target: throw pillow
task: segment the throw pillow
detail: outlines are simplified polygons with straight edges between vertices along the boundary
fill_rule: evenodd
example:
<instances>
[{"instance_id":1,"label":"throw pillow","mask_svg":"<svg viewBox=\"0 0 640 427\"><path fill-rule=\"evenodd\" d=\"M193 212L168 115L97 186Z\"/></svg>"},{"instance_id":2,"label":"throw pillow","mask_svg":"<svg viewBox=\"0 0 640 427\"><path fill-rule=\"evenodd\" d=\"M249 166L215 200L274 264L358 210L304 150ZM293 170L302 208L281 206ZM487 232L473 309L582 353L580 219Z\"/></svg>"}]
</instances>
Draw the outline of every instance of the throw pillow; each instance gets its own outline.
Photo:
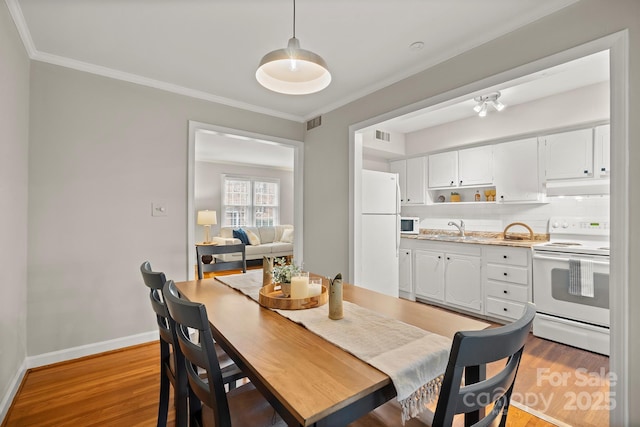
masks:
<instances>
[{"instance_id":1,"label":"throw pillow","mask_svg":"<svg viewBox=\"0 0 640 427\"><path fill-rule=\"evenodd\" d=\"M250 230L246 229L248 230L243 230L246 234L250 245L260 245L261 243L260 239L255 233Z\"/></svg>"},{"instance_id":2,"label":"throw pillow","mask_svg":"<svg viewBox=\"0 0 640 427\"><path fill-rule=\"evenodd\" d=\"M249 242L247 235L244 230L241 228L237 230L233 230L233 237L238 239L243 243L248 246Z\"/></svg>"},{"instance_id":3,"label":"throw pillow","mask_svg":"<svg viewBox=\"0 0 640 427\"><path fill-rule=\"evenodd\" d=\"M292 229L285 229L282 234L280 241L286 243L293 243L294 234L294 230Z\"/></svg>"}]
</instances>

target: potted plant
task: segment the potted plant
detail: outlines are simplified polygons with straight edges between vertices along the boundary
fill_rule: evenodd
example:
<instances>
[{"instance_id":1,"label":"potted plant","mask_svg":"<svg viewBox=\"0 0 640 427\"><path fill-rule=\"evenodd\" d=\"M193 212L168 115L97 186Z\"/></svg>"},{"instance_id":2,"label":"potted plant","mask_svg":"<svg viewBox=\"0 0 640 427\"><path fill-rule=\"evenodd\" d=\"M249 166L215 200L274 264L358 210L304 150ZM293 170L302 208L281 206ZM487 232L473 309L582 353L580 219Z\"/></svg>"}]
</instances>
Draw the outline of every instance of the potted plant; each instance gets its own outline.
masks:
<instances>
[{"instance_id":1,"label":"potted plant","mask_svg":"<svg viewBox=\"0 0 640 427\"><path fill-rule=\"evenodd\" d=\"M461 198L458 192L451 192L450 202L460 202L461 200Z\"/></svg>"},{"instance_id":2,"label":"potted plant","mask_svg":"<svg viewBox=\"0 0 640 427\"><path fill-rule=\"evenodd\" d=\"M291 292L291 277L301 271L301 267L292 262L288 264L285 257L284 257L274 259L273 276L273 280L274 284L280 284L282 292L285 297L289 297Z\"/></svg>"}]
</instances>

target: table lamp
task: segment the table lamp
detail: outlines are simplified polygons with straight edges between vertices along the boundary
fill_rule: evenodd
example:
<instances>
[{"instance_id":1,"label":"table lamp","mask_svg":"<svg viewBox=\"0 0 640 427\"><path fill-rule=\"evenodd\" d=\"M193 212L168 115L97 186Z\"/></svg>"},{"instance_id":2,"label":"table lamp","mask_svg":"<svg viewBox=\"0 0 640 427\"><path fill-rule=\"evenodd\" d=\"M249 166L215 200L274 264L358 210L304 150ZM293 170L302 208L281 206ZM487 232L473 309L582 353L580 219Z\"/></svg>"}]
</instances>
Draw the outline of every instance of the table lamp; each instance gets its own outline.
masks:
<instances>
[{"instance_id":1,"label":"table lamp","mask_svg":"<svg viewBox=\"0 0 640 427\"><path fill-rule=\"evenodd\" d=\"M211 225L217 224L217 220L216 211L202 210L204 211L198 211L197 218L197 224L205 226L205 239L204 243L210 243L210 233Z\"/></svg>"}]
</instances>

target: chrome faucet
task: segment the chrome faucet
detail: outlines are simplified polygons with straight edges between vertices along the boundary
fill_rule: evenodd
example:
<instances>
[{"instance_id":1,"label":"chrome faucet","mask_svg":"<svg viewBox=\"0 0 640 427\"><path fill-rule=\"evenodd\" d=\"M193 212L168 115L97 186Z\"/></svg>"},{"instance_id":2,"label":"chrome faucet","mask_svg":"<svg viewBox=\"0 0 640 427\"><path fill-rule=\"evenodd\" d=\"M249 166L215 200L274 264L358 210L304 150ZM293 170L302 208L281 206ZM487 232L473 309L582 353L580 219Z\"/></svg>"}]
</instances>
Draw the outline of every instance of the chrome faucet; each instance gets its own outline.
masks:
<instances>
[{"instance_id":1,"label":"chrome faucet","mask_svg":"<svg viewBox=\"0 0 640 427\"><path fill-rule=\"evenodd\" d=\"M460 224L455 223L457 222L451 221L448 224L448 226L455 226L458 230L460 234L460 237L465 237L465 224L463 220L460 220Z\"/></svg>"}]
</instances>

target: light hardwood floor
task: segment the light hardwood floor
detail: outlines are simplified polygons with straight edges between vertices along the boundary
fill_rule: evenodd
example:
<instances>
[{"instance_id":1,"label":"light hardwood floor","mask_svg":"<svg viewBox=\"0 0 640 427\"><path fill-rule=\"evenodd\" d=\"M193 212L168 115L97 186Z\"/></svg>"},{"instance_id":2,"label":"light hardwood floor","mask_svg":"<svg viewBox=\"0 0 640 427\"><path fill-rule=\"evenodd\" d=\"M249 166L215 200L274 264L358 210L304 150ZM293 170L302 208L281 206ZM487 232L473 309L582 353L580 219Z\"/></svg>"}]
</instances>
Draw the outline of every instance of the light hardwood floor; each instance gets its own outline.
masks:
<instances>
[{"instance_id":1,"label":"light hardwood floor","mask_svg":"<svg viewBox=\"0 0 640 427\"><path fill-rule=\"evenodd\" d=\"M159 364L158 343L154 342L98 355L29 370L2 426L154 426L156 421L159 380ZM553 393L559 396L567 391L596 393L593 386L578 387L574 383L576 367L584 367L590 372L597 370L599 365L609 365L606 357L555 344L531 336L526 348L526 354L517 377L514 401L520 393L524 397L542 394L548 396ZM563 411L567 399L554 398L546 414L577 426L608 426L608 414L603 411ZM554 425L512 406L509 412L508 425L515 427L540 427ZM547 379L539 380L537 369L548 368L571 379L565 388L549 387ZM174 425L174 413L170 410L169 425Z\"/></svg>"}]
</instances>

